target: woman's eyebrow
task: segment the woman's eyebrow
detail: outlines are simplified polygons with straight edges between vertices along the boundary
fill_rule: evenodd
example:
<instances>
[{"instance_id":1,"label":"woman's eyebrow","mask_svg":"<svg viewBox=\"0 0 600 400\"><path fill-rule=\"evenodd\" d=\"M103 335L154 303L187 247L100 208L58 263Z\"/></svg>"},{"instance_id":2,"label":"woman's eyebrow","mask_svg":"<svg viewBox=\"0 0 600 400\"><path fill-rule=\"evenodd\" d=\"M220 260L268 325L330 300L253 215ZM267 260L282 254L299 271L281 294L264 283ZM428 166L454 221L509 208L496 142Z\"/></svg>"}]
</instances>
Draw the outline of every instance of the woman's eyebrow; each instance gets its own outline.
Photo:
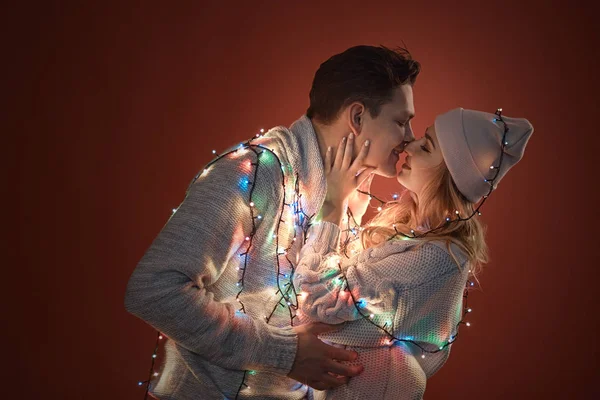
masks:
<instances>
[{"instance_id":1,"label":"woman's eyebrow","mask_svg":"<svg viewBox=\"0 0 600 400\"><path fill-rule=\"evenodd\" d=\"M436 148L435 144L433 140L430 135L429 135L426 131L425 136L431 143L434 149Z\"/></svg>"}]
</instances>

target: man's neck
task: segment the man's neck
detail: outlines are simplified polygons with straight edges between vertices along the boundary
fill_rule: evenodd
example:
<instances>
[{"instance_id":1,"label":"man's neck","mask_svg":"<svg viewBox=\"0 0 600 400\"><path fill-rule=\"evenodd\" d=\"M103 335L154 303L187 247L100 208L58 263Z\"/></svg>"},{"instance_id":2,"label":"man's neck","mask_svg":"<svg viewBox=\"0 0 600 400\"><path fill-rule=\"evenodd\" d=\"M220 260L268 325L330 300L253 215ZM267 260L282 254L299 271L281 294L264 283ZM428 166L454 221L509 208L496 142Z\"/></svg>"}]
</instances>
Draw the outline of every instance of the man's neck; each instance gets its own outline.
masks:
<instances>
[{"instance_id":1,"label":"man's neck","mask_svg":"<svg viewBox=\"0 0 600 400\"><path fill-rule=\"evenodd\" d=\"M342 137L348 135L349 131L345 131L343 126L338 123L334 123L330 125L325 125L318 122L314 120L311 120L313 127L315 131L319 147L321 158L324 161L326 153L328 147L331 146L334 150L334 155L336 149L340 142Z\"/></svg>"}]
</instances>

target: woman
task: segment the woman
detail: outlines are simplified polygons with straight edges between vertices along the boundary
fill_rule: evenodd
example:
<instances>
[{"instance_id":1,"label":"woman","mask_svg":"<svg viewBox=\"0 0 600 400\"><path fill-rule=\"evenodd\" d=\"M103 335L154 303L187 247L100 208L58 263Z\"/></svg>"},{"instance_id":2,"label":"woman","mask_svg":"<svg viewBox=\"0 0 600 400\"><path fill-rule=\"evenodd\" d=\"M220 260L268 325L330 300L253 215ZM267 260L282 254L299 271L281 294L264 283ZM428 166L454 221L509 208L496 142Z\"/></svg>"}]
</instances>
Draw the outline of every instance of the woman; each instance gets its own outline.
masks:
<instances>
[{"instance_id":1,"label":"woman","mask_svg":"<svg viewBox=\"0 0 600 400\"><path fill-rule=\"evenodd\" d=\"M465 285L487 260L483 226L477 217L480 207L509 169L520 160L533 128L527 120L503 117L500 110L493 114L459 108L437 117L434 125L427 128L425 135L406 147L406 162L396 179L407 190L399 200L389 203L370 223L360 230L362 252L350 258L338 251L344 204L371 169L361 165L368 151L368 141L352 162L353 136L341 142L333 161L332 150L328 151L325 163L328 187L327 198L321 210L322 221L312 226L293 281L301 291L300 304L303 321L320 321L333 324L352 320L339 331L322 336L328 341L359 353L356 363L364 364L364 372L346 385L331 391L314 391L314 399L422 399L427 381L446 361L462 320Z\"/></svg>"}]
</instances>

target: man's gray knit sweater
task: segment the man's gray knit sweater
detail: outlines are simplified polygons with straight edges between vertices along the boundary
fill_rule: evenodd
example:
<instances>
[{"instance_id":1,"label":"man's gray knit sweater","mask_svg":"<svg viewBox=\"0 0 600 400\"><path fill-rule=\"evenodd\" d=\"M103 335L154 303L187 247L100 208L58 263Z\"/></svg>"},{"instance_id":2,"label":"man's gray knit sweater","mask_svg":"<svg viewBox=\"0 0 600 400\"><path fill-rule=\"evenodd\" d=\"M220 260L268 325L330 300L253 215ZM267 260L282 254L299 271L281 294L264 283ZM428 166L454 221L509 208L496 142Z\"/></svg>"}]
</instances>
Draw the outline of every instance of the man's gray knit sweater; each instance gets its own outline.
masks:
<instances>
[{"instance_id":1,"label":"man's gray knit sweater","mask_svg":"<svg viewBox=\"0 0 600 400\"><path fill-rule=\"evenodd\" d=\"M165 344L166 358L156 382L151 383L151 393L158 398L182 400L193 399L303 399L307 393L307 387L286 377L294 361L297 348L297 337L291 326L294 309L280 293L288 291L299 248L304 240L303 233L310 216L317 213L325 197L326 183L316 135L310 120L305 115L289 128L276 127L251 143L263 146L234 152L216 161L191 186L183 202L154 241L135 269L128 284L125 301L126 309L159 330L168 338ZM301 196L295 199L296 187Z\"/></svg>"}]
</instances>

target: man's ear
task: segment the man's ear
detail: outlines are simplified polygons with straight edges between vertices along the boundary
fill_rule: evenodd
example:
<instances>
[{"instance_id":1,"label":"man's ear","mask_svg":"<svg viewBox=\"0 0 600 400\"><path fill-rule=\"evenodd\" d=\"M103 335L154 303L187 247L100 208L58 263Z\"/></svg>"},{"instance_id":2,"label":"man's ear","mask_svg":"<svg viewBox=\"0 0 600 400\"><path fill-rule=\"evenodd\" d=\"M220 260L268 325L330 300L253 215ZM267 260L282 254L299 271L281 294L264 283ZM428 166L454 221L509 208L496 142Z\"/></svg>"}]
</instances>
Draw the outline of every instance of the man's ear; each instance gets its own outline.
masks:
<instances>
[{"instance_id":1,"label":"man's ear","mask_svg":"<svg viewBox=\"0 0 600 400\"><path fill-rule=\"evenodd\" d=\"M349 107L349 113L348 117L349 119L348 124L352 132L357 136L362 132L364 121L364 116L366 111L365 107L362 103L358 102L353 102Z\"/></svg>"}]
</instances>

